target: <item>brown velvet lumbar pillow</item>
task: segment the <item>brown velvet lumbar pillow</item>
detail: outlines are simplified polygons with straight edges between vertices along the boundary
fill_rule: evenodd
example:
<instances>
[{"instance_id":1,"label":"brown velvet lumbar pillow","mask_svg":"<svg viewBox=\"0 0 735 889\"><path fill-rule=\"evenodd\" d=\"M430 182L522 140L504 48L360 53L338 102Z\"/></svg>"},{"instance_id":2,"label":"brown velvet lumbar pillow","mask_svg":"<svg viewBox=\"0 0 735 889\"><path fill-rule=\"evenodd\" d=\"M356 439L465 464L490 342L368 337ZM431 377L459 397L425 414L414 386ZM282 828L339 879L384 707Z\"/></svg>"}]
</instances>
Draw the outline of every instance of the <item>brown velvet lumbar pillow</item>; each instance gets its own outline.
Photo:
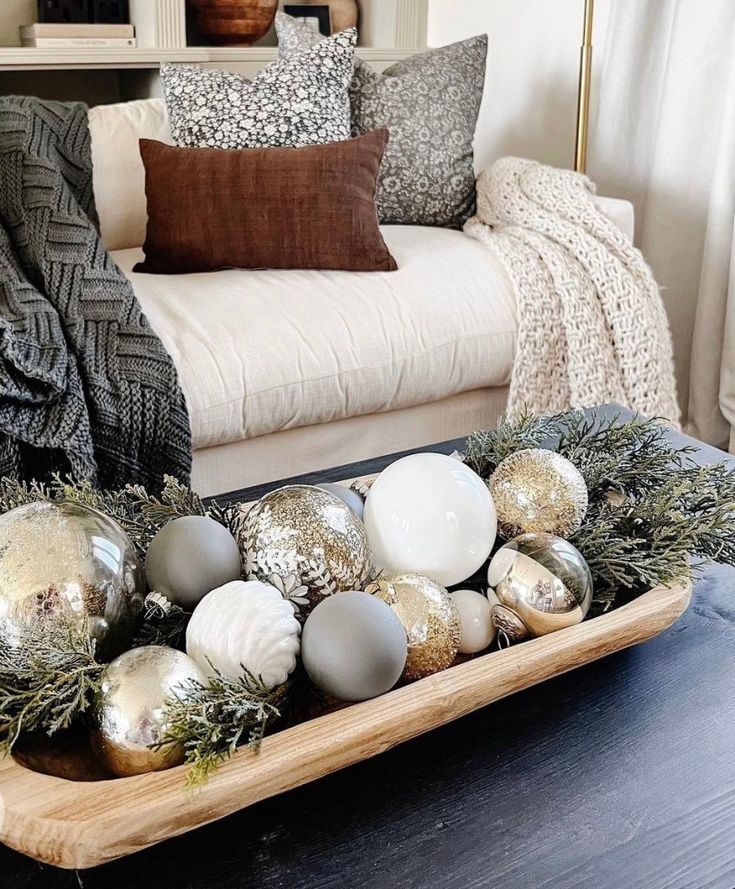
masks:
<instances>
[{"instance_id":1,"label":"brown velvet lumbar pillow","mask_svg":"<svg viewBox=\"0 0 735 889\"><path fill-rule=\"evenodd\" d=\"M175 147L143 139L139 146L146 172L146 191L149 215L143 262L135 266L134 271L165 274L211 271L224 268L333 269L360 271L391 271L397 268L380 232L375 201L376 181L388 137L388 130L379 130L351 140L301 148L275 148L231 150Z\"/></svg>"}]
</instances>

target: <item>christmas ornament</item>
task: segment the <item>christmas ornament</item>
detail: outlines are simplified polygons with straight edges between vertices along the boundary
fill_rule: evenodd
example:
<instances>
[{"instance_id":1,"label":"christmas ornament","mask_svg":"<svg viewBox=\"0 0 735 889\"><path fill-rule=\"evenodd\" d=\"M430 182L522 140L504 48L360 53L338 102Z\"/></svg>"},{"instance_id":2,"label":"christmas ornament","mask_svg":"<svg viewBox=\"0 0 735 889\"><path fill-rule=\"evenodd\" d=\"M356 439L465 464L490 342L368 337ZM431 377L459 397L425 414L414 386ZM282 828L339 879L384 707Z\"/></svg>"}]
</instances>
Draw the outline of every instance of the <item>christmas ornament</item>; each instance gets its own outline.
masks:
<instances>
[{"instance_id":1,"label":"christmas ornament","mask_svg":"<svg viewBox=\"0 0 735 889\"><path fill-rule=\"evenodd\" d=\"M125 649L131 642L143 600L144 585L142 569L132 543L118 524L98 511L76 503L40 501L15 508L0 517L0 630L8 639L19 638L24 622L53 622L73 620L86 627L97 645L100 657L111 657Z\"/></svg>"},{"instance_id":2,"label":"christmas ornament","mask_svg":"<svg viewBox=\"0 0 735 889\"><path fill-rule=\"evenodd\" d=\"M206 684L206 678L198 666L182 652L162 646L145 646L125 652L107 666L102 674L100 688L93 707L91 721L91 744L100 759L114 775L122 777L165 769L183 762L184 752L180 745L168 744L159 748L151 747L163 740L167 729L165 705L168 698L185 697L193 692L192 682Z\"/></svg>"},{"instance_id":3,"label":"christmas ornament","mask_svg":"<svg viewBox=\"0 0 735 889\"><path fill-rule=\"evenodd\" d=\"M352 510L336 496L313 486L298 486L280 488L266 495L247 511L242 507L236 521L238 538L248 578L273 584L291 601L298 614L303 616L324 597L339 591L363 588L373 572L365 527Z\"/></svg>"},{"instance_id":4,"label":"christmas ornament","mask_svg":"<svg viewBox=\"0 0 735 889\"><path fill-rule=\"evenodd\" d=\"M323 483L316 486L319 488L333 494L339 498L361 519L363 518L364 506L365 498L353 487L346 487L345 485L334 483Z\"/></svg>"},{"instance_id":5,"label":"christmas ornament","mask_svg":"<svg viewBox=\"0 0 735 889\"><path fill-rule=\"evenodd\" d=\"M580 552L569 542L553 535L539 532L521 535L500 548L491 560L488 571L488 582L495 592L499 603L493 607L493 623L513 641L529 636L539 636L580 623L588 612L592 599L593 585L589 567Z\"/></svg>"},{"instance_id":6,"label":"christmas ornament","mask_svg":"<svg viewBox=\"0 0 735 889\"><path fill-rule=\"evenodd\" d=\"M457 655L462 635L458 610L448 593L442 586L427 577L407 572L381 576L366 590L388 604L397 614L406 632L408 641L408 654L403 675L404 680L414 680L436 673L451 666Z\"/></svg>"},{"instance_id":7,"label":"christmas ornament","mask_svg":"<svg viewBox=\"0 0 735 889\"><path fill-rule=\"evenodd\" d=\"M202 516L187 516L170 521L154 537L146 554L145 569L149 587L183 609L191 611L207 593L241 576L241 563L238 545L230 532L223 525L211 518Z\"/></svg>"},{"instance_id":8,"label":"christmas ornament","mask_svg":"<svg viewBox=\"0 0 735 889\"><path fill-rule=\"evenodd\" d=\"M489 486L497 511L499 532L506 540L527 532L545 532L567 537L580 528L588 508L588 494L585 482L579 470L566 458L550 450L535 448L518 451L503 459L489 479Z\"/></svg>"},{"instance_id":9,"label":"christmas ornament","mask_svg":"<svg viewBox=\"0 0 735 889\"><path fill-rule=\"evenodd\" d=\"M344 701L360 701L375 697L390 690L400 678L406 664L407 652L406 632L396 612L377 597L358 591L339 592L324 600L311 612L304 626L302 644L302 656L305 669L314 685L327 694Z\"/></svg>"},{"instance_id":10,"label":"christmas ornament","mask_svg":"<svg viewBox=\"0 0 735 889\"><path fill-rule=\"evenodd\" d=\"M463 654L474 654L485 650L494 639L496 631L492 621L492 607L487 597L473 590L464 589L455 591L450 594L459 614L461 633L459 652Z\"/></svg>"},{"instance_id":11,"label":"christmas ornament","mask_svg":"<svg viewBox=\"0 0 735 889\"><path fill-rule=\"evenodd\" d=\"M373 483L366 501L364 520L374 557L379 567L388 571L410 571L425 575L446 586L457 584L474 574L483 564L491 552L496 534L495 508L486 485L476 473L457 459L441 454L426 453L407 456L388 466Z\"/></svg>"},{"instance_id":12,"label":"christmas ornament","mask_svg":"<svg viewBox=\"0 0 735 889\"><path fill-rule=\"evenodd\" d=\"M295 667L300 648L299 635L301 629L292 607L275 587L257 581L234 581L208 593L194 610L186 630L186 649L188 654L209 675L215 670L234 681L240 678L244 668L261 681L269 689L284 683Z\"/></svg>"}]
</instances>

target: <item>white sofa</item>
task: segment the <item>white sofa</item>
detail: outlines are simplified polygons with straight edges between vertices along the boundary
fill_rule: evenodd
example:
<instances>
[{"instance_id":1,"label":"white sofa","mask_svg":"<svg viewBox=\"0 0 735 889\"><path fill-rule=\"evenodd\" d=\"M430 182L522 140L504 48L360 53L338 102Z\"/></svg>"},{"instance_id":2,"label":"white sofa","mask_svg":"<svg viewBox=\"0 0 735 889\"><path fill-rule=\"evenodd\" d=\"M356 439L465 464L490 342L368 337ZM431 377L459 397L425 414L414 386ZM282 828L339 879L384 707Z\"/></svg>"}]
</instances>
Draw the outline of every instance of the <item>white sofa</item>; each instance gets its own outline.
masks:
<instances>
[{"instance_id":1,"label":"white sofa","mask_svg":"<svg viewBox=\"0 0 735 889\"><path fill-rule=\"evenodd\" d=\"M383 226L383 234L400 268L392 273L227 270L214 273L173 276L136 275L131 269L141 257L146 223L144 176L138 150L139 137L171 141L165 107L160 98L92 108L90 113L95 193L102 236L116 263L129 278L151 324L174 360L188 404L194 447L193 484L204 496L464 435L477 427L492 427L503 409L515 351L517 323L513 290L501 264L490 250L458 231L410 226ZM632 207L624 201L603 200L603 208L627 231L632 232Z\"/></svg>"}]
</instances>

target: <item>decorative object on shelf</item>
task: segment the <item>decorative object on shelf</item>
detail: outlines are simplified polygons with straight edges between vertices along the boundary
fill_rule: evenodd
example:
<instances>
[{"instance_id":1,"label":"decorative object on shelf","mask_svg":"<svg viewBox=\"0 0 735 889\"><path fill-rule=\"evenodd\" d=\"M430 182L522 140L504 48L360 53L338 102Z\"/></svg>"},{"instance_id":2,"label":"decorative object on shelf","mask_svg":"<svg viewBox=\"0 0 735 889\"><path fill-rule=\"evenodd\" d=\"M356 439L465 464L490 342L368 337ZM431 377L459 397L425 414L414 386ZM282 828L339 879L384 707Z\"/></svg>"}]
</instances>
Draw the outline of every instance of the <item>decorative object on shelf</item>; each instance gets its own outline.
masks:
<instances>
[{"instance_id":1,"label":"decorative object on shelf","mask_svg":"<svg viewBox=\"0 0 735 889\"><path fill-rule=\"evenodd\" d=\"M496 515L494 505L486 484L472 469L456 459L442 454L424 453L402 458L387 467L373 483L366 501L364 519L371 548L378 567L387 571L409 571L423 574L446 586L462 582L478 570L490 554L496 535Z\"/></svg>"},{"instance_id":2,"label":"decorative object on shelf","mask_svg":"<svg viewBox=\"0 0 735 889\"><path fill-rule=\"evenodd\" d=\"M86 23L90 22L89 0L38 0L37 8L38 14L38 21L42 23Z\"/></svg>"},{"instance_id":3,"label":"decorative object on shelf","mask_svg":"<svg viewBox=\"0 0 735 889\"><path fill-rule=\"evenodd\" d=\"M365 498L356 488L336 483L324 483L316 485L317 487L328 492L333 494L343 500L361 520L363 519Z\"/></svg>"},{"instance_id":4,"label":"decorative object on shelf","mask_svg":"<svg viewBox=\"0 0 735 889\"><path fill-rule=\"evenodd\" d=\"M344 502L332 494L312 486L295 485L281 488L265 495L246 513L235 516L236 532L248 578L260 580L277 586L299 614L304 615L324 597L339 591L361 589L373 574L370 551L364 525Z\"/></svg>"},{"instance_id":5,"label":"decorative object on shelf","mask_svg":"<svg viewBox=\"0 0 735 889\"><path fill-rule=\"evenodd\" d=\"M110 657L124 650L131 642L142 606L144 588L142 567L130 539L115 521L94 509L78 503L41 501L20 506L0 516L0 631L10 638L20 635L24 624L30 622L45 626L58 622L75 621L88 632L103 657Z\"/></svg>"},{"instance_id":6,"label":"decorative object on shelf","mask_svg":"<svg viewBox=\"0 0 735 889\"><path fill-rule=\"evenodd\" d=\"M315 3L309 4L304 3L300 4L284 4L284 13L296 19L311 29L315 33L325 37L329 36L336 30L332 27L329 4L323 3Z\"/></svg>"},{"instance_id":7,"label":"decorative object on shelf","mask_svg":"<svg viewBox=\"0 0 735 889\"><path fill-rule=\"evenodd\" d=\"M203 516L188 516L175 519L163 527L153 539L146 555L145 570L150 589L162 594L172 603L186 610L192 611L207 593L232 581L238 580L241 575L241 563L238 545L230 531L214 519Z\"/></svg>"},{"instance_id":8,"label":"decorative object on shelf","mask_svg":"<svg viewBox=\"0 0 735 889\"><path fill-rule=\"evenodd\" d=\"M303 663L309 678L319 690L339 700L355 702L369 699L389 691L403 674L407 657L407 638L405 629L395 610L379 598L365 592L348 591L338 593L321 602L310 614L303 628L302 651Z\"/></svg>"},{"instance_id":9,"label":"decorative object on shelf","mask_svg":"<svg viewBox=\"0 0 735 889\"><path fill-rule=\"evenodd\" d=\"M459 614L461 630L461 638L459 646L459 654L475 654L483 651L489 647L495 637L495 627L492 620L492 605L486 596L474 590L464 589L455 591L450 594Z\"/></svg>"},{"instance_id":10,"label":"decorative object on shelf","mask_svg":"<svg viewBox=\"0 0 735 889\"><path fill-rule=\"evenodd\" d=\"M91 722L91 742L96 754L113 774L122 777L166 769L184 761L184 746L175 743L153 746L162 743L167 730L166 703L171 697L184 698L195 689L194 683L205 684L205 676L193 660L181 652L161 646L148 646L125 652L107 666L101 677L100 688L93 708Z\"/></svg>"},{"instance_id":11,"label":"decorative object on shelf","mask_svg":"<svg viewBox=\"0 0 735 889\"><path fill-rule=\"evenodd\" d=\"M542 448L535 448L516 451L504 459L492 474L488 484L497 510L499 534L507 540L527 532L545 532L567 537L579 529L584 519L588 505L588 491L583 477L573 463L554 451Z\"/></svg>"},{"instance_id":12,"label":"decorative object on shelf","mask_svg":"<svg viewBox=\"0 0 735 889\"><path fill-rule=\"evenodd\" d=\"M236 45L249 46L261 39L271 27L278 7L278 0L186 0L187 9L194 31L207 43L215 45Z\"/></svg>"},{"instance_id":13,"label":"decorative object on shelf","mask_svg":"<svg viewBox=\"0 0 735 889\"><path fill-rule=\"evenodd\" d=\"M208 675L219 674L231 680L238 680L244 670L256 677L267 691L284 683L295 668L300 649L299 635L301 628L292 608L278 589L259 581L244 582L237 580L208 593L197 606L189 622L186 633L186 652Z\"/></svg>"},{"instance_id":14,"label":"decorative object on shelf","mask_svg":"<svg viewBox=\"0 0 735 889\"><path fill-rule=\"evenodd\" d=\"M128 0L91 0L92 22L103 24L128 24L130 20Z\"/></svg>"},{"instance_id":15,"label":"decorative object on shelf","mask_svg":"<svg viewBox=\"0 0 735 889\"><path fill-rule=\"evenodd\" d=\"M500 603L492 607L493 623L512 641L519 641L529 636L537 637L583 622L592 602L593 584L591 572L581 553L569 542L552 534L536 532L521 535L501 547L494 555L488 569L488 582Z\"/></svg>"},{"instance_id":16,"label":"decorative object on shelf","mask_svg":"<svg viewBox=\"0 0 735 889\"><path fill-rule=\"evenodd\" d=\"M404 680L416 680L448 668L454 661L458 653L462 635L459 612L446 589L429 578L409 572L382 575L366 590L387 603L399 617L407 634L408 644L408 653L403 675Z\"/></svg>"}]
</instances>

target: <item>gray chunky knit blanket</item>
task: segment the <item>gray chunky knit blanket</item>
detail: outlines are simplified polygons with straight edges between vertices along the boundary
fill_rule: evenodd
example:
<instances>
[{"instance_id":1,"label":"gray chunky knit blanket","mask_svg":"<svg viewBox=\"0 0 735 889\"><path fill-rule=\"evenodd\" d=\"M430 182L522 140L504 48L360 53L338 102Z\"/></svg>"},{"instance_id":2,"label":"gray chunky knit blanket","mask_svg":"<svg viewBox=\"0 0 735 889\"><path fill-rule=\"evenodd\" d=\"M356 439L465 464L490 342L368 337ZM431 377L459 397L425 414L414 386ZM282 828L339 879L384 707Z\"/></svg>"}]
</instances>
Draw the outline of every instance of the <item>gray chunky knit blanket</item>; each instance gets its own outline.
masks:
<instances>
[{"instance_id":1,"label":"gray chunky knit blanket","mask_svg":"<svg viewBox=\"0 0 735 889\"><path fill-rule=\"evenodd\" d=\"M190 428L184 399L172 361L145 318L128 281L108 255L97 232L92 186L92 166L86 106L76 103L58 103L22 97L0 97L0 475L44 479L56 470L110 489L136 482L158 492L165 473L187 482L191 464Z\"/></svg>"}]
</instances>

